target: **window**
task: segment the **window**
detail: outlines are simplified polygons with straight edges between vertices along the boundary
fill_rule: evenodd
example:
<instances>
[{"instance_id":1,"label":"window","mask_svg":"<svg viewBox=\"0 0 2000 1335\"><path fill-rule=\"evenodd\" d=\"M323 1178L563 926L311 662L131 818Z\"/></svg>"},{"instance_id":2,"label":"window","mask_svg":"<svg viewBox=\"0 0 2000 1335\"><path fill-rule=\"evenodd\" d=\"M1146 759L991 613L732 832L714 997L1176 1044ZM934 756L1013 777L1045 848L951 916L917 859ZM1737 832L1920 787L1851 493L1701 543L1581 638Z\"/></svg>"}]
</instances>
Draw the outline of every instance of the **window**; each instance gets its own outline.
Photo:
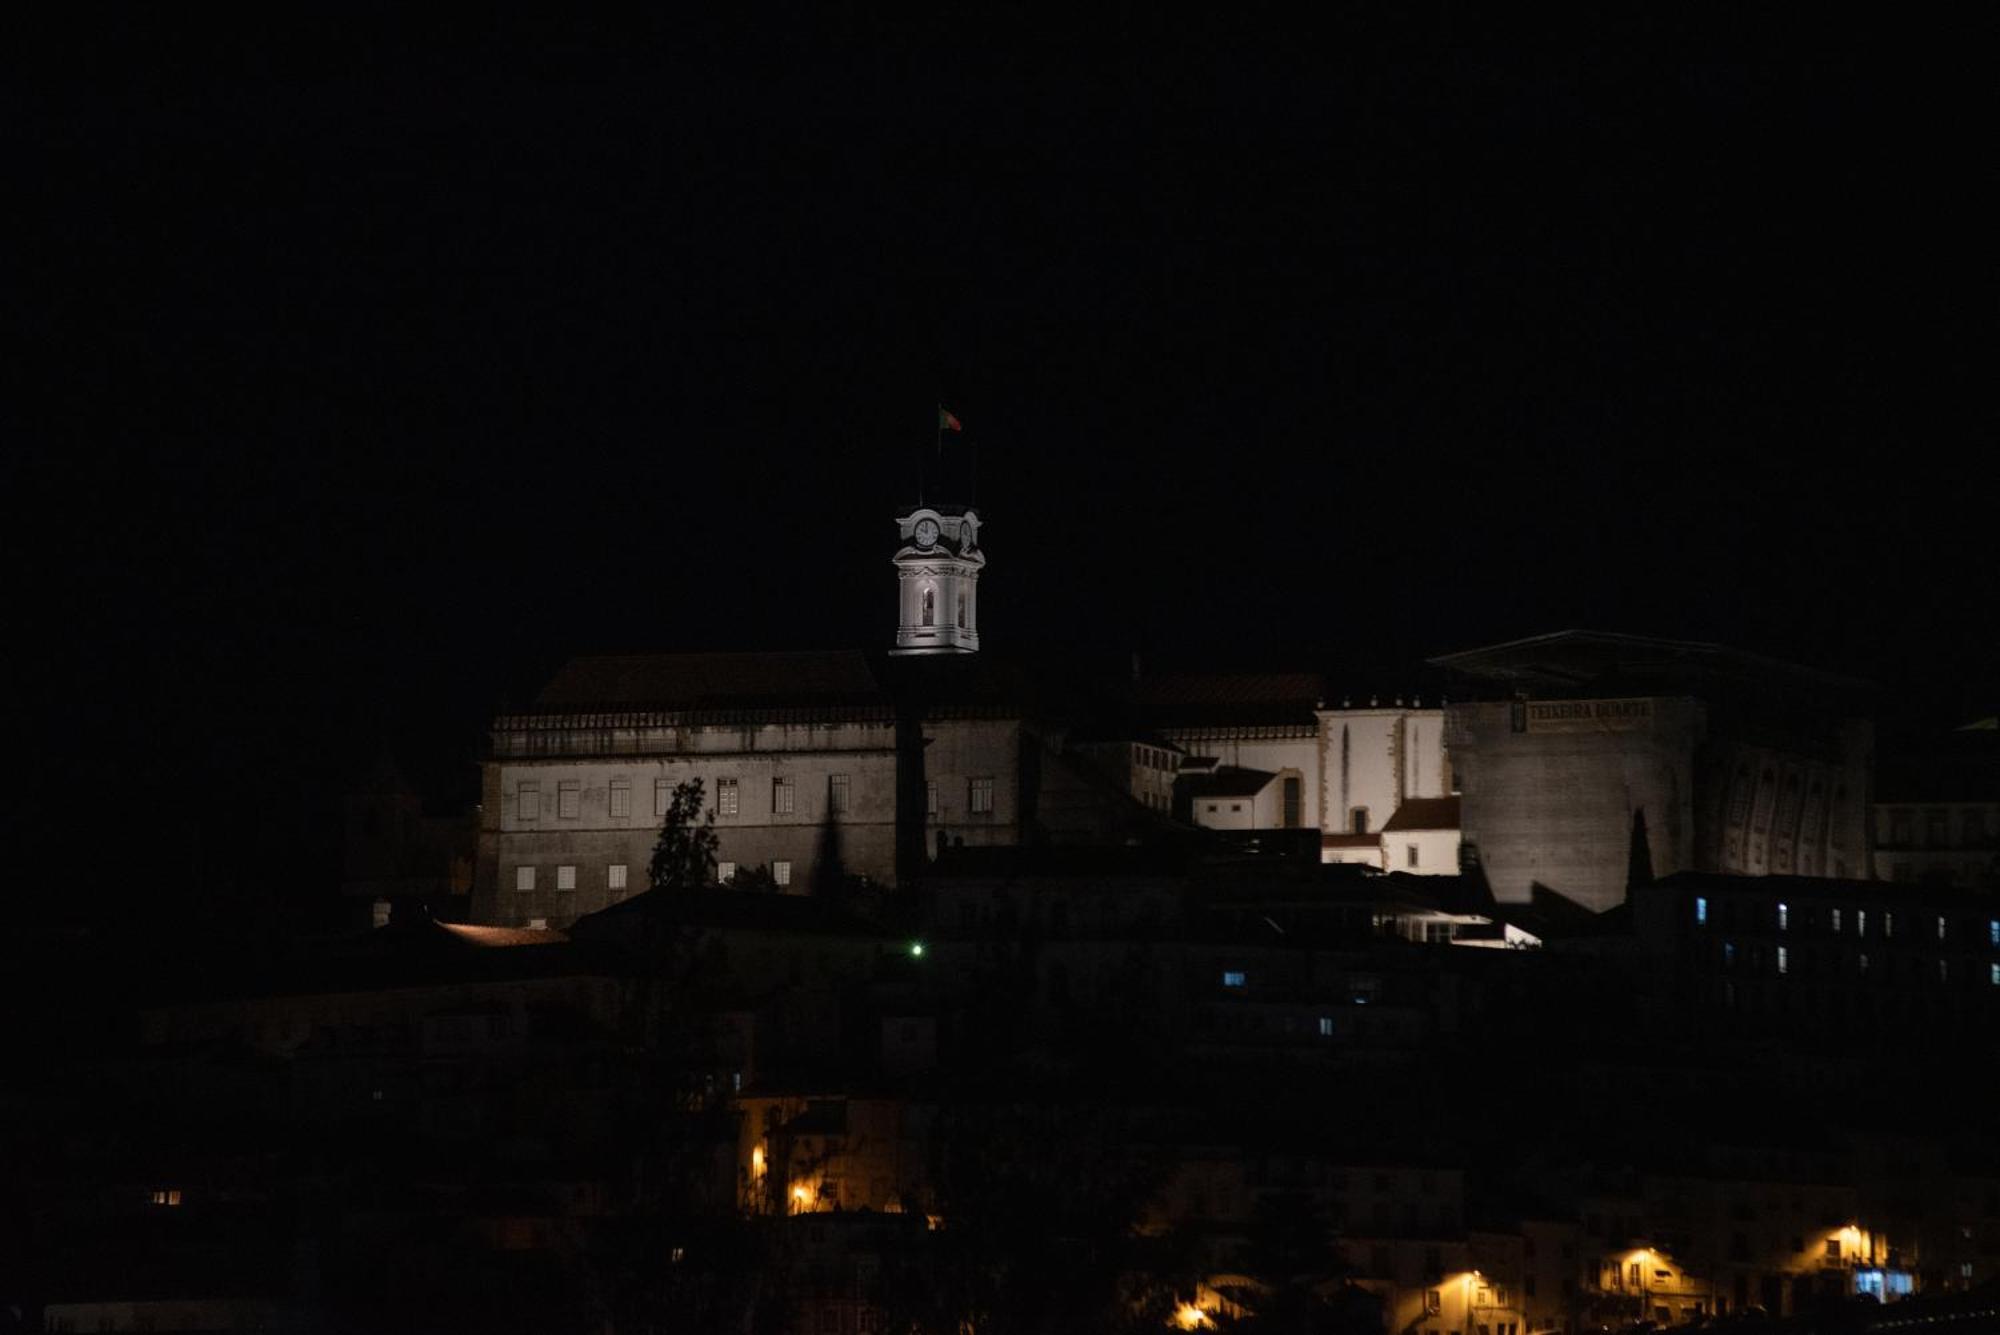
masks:
<instances>
[{"instance_id":1,"label":"window","mask_svg":"<svg viewBox=\"0 0 2000 1335\"><path fill-rule=\"evenodd\" d=\"M1242 803L1231 803L1230 807L1231 813L1240 813L1242 810Z\"/></svg>"},{"instance_id":2,"label":"window","mask_svg":"<svg viewBox=\"0 0 2000 1335\"><path fill-rule=\"evenodd\" d=\"M1942 984L1949 981L1948 961L1942 957L1937 960L1938 981Z\"/></svg>"},{"instance_id":3,"label":"window","mask_svg":"<svg viewBox=\"0 0 2000 1335\"><path fill-rule=\"evenodd\" d=\"M580 784L576 781L563 781L558 783L558 818L577 818L580 812Z\"/></svg>"},{"instance_id":4,"label":"window","mask_svg":"<svg viewBox=\"0 0 2000 1335\"><path fill-rule=\"evenodd\" d=\"M1694 903L1694 909L1695 921L1697 925L1706 925L1708 918L1708 902L1706 897L1696 896Z\"/></svg>"},{"instance_id":5,"label":"window","mask_svg":"<svg viewBox=\"0 0 2000 1335\"><path fill-rule=\"evenodd\" d=\"M964 629L967 624L967 601L965 596L961 591L956 600L956 623L959 629Z\"/></svg>"},{"instance_id":6,"label":"window","mask_svg":"<svg viewBox=\"0 0 2000 1335\"><path fill-rule=\"evenodd\" d=\"M1788 947L1780 945L1776 949L1776 958L1777 972L1782 975L1788 973Z\"/></svg>"},{"instance_id":7,"label":"window","mask_svg":"<svg viewBox=\"0 0 2000 1335\"><path fill-rule=\"evenodd\" d=\"M1641 1282L1641 1264L1633 1261L1629 1264L1628 1275L1628 1282L1631 1287L1639 1287Z\"/></svg>"},{"instance_id":8,"label":"window","mask_svg":"<svg viewBox=\"0 0 2000 1335\"><path fill-rule=\"evenodd\" d=\"M627 875L628 869L626 864L608 864L607 869L607 887L612 890L624 890L627 886Z\"/></svg>"},{"instance_id":9,"label":"window","mask_svg":"<svg viewBox=\"0 0 2000 1335\"><path fill-rule=\"evenodd\" d=\"M526 925L531 930L547 930L548 922L546 916L533 916L528 919ZM380 1097L379 1090L376 1097Z\"/></svg>"},{"instance_id":10,"label":"window","mask_svg":"<svg viewBox=\"0 0 2000 1335\"><path fill-rule=\"evenodd\" d=\"M609 813L612 818L622 819L630 817L630 780L620 779L613 779L609 787Z\"/></svg>"},{"instance_id":11,"label":"window","mask_svg":"<svg viewBox=\"0 0 2000 1335\"><path fill-rule=\"evenodd\" d=\"M1368 834L1369 811L1367 807L1354 807L1350 813L1350 832L1356 834Z\"/></svg>"},{"instance_id":12,"label":"window","mask_svg":"<svg viewBox=\"0 0 2000 1335\"><path fill-rule=\"evenodd\" d=\"M834 774L829 777L829 811L834 814L843 814L848 811L849 795L849 776L844 774Z\"/></svg>"},{"instance_id":13,"label":"window","mask_svg":"<svg viewBox=\"0 0 2000 1335\"><path fill-rule=\"evenodd\" d=\"M572 864L558 865L556 887L560 891L573 891L576 887L576 867Z\"/></svg>"},{"instance_id":14,"label":"window","mask_svg":"<svg viewBox=\"0 0 2000 1335\"><path fill-rule=\"evenodd\" d=\"M792 814L794 810L794 779L780 775L772 780L772 802L771 809L774 814Z\"/></svg>"},{"instance_id":15,"label":"window","mask_svg":"<svg viewBox=\"0 0 2000 1335\"><path fill-rule=\"evenodd\" d=\"M1296 776L1287 776L1282 780L1281 791L1282 812L1280 821L1285 829L1301 828L1303 815L1302 802L1302 779Z\"/></svg>"},{"instance_id":16,"label":"window","mask_svg":"<svg viewBox=\"0 0 2000 1335\"><path fill-rule=\"evenodd\" d=\"M935 622L935 591L927 587L922 591L921 608L921 625L927 627L933 626Z\"/></svg>"},{"instance_id":17,"label":"window","mask_svg":"<svg viewBox=\"0 0 2000 1335\"><path fill-rule=\"evenodd\" d=\"M517 793L517 818L523 821L531 821L539 819L539 787L538 783L524 782L519 785Z\"/></svg>"},{"instance_id":18,"label":"window","mask_svg":"<svg viewBox=\"0 0 2000 1335\"><path fill-rule=\"evenodd\" d=\"M160 1206L175 1207L180 1205L182 1201L182 1192L178 1189L160 1189L151 1192L151 1203Z\"/></svg>"},{"instance_id":19,"label":"window","mask_svg":"<svg viewBox=\"0 0 2000 1335\"><path fill-rule=\"evenodd\" d=\"M1788 930L1789 924L1789 911L1788 904L1782 901L1777 904L1777 930L1781 932Z\"/></svg>"},{"instance_id":20,"label":"window","mask_svg":"<svg viewBox=\"0 0 2000 1335\"><path fill-rule=\"evenodd\" d=\"M1837 1238L1829 1238L1825 1241L1824 1254L1827 1259L1841 1259L1841 1241Z\"/></svg>"},{"instance_id":21,"label":"window","mask_svg":"<svg viewBox=\"0 0 2000 1335\"><path fill-rule=\"evenodd\" d=\"M929 817L936 817L939 813L939 785L937 781L931 780L926 782L925 812Z\"/></svg>"},{"instance_id":22,"label":"window","mask_svg":"<svg viewBox=\"0 0 2000 1335\"><path fill-rule=\"evenodd\" d=\"M531 866L520 866L516 868L515 885L517 891L532 891L535 887L535 868Z\"/></svg>"},{"instance_id":23,"label":"window","mask_svg":"<svg viewBox=\"0 0 2000 1335\"><path fill-rule=\"evenodd\" d=\"M734 816L739 814L739 781L734 778L722 778L717 780L717 806L718 814L724 816Z\"/></svg>"},{"instance_id":24,"label":"window","mask_svg":"<svg viewBox=\"0 0 2000 1335\"><path fill-rule=\"evenodd\" d=\"M1837 906L1830 909L1830 928L1833 933L1838 934L1842 929L1843 910Z\"/></svg>"},{"instance_id":25,"label":"window","mask_svg":"<svg viewBox=\"0 0 2000 1335\"><path fill-rule=\"evenodd\" d=\"M728 884L734 879L737 868L733 861L718 861L717 866L717 879L719 884Z\"/></svg>"},{"instance_id":26,"label":"window","mask_svg":"<svg viewBox=\"0 0 2000 1335\"><path fill-rule=\"evenodd\" d=\"M653 816L662 817L668 812L671 796L671 788L666 778L655 778L654 783L654 793Z\"/></svg>"},{"instance_id":27,"label":"window","mask_svg":"<svg viewBox=\"0 0 2000 1335\"><path fill-rule=\"evenodd\" d=\"M1224 970L1221 975L1222 985L1231 988L1243 988L1246 984L1246 975L1244 971L1236 970Z\"/></svg>"},{"instance_id":28,"label":"window","mask_svg":"<svg viewBox=\"0 0 2000 1335\"><path fill-rule=\"evenodd\" d=\"M1736 949L1733 943L1725 942L1723 946L1723 963L1725 967L1732 967L1735 961Z\"/></svg>"},{"instance_id":29,"label":"window","mask_svg":"<svg viewBox=\"0 0 2000 1335\"><path fill-rule=\"evenodd\" d=\"M1419 846L1411 843L1407 848L1406 854L1407 860L1405 864L1413 869L1419 865Z\"/></svg>"},{"instance_id":30,"label":"window","mask_svg":"<svg viewBox=\"0 0 2000 1335\"><path fill-rule=\"evenodd\" d=\"M1885 938L1893 938L1894 928L1894 913L1886 910L1883 914L1883 934Z\"/></svg>"},{"instance_id":31,"label":"window","mask_svg":"<svg viewBox=\"0 0 2000 1335\"><path fill-rule=\"evenodd\" d=\"M1857 968L1860 973L1867 973L1869 969L1869 955L1865 952L1861 952L1857 958Z\"/></svg>"},{"instance_id":32,"label":"window","mask_svg":"<svg viewBox=\"0 0 2000 1335\"><path fill-rule=\"evenodd\" d=\"M1941 915L1936 920L1936 935L1938 940L1942 941L1946 939L1947 933L1947 919Z\"/></svg>"},{"instance_id":33,"label":"window","mask_svg":"<svg viewBox=\"0 0 2000 1335\"><path fill-rule=\"evenodd\" d=\"M1318 1032L1320 1037L1325 1038L1335 1037L1335 1024L1333 1016L1319 1016L1318 1021Z\"/></svg>"},{"instance_id":34,"label":"window","mask_svg":"<svg viewBox=\"0 0 2000 1335\"><path fill-rule=\"evenodd\" d=\"M1425 1292L1425 1310L1427 1314L1436 1314L1441 1312L1442 1302L1442 1290L1432 1289Z\"/></svg>"},{"instance_id":35,"label":"window","mask_svg":"<svg viewBox=\"0 0 2000 1335\"><path fill-rule=\"evenodd\" d=\"M781 887L790 886L792 879L792 863L788 860L774 860L771 865L774 882Z\"/></svg>"},{"instance_id":36,"label":"window","mask_svg":"<svg viewBox=\"0 0 2000 1335\"><path fill-rule=\"evenodd\" d=\"M1858 908L1855 915L1857 936L1865 937L1867 924L1867 910Z\"/></svg>"},{"instance_id":37,"label":"window","mask_svg":"<svg viewBox=\"0 0 2000 1335\"><path fill-rule=\"evenodd\" d=\"M1989 919L1989 944L1995 947L2000 947L2000 918Z\"/></svg>"},{"instance_id":38,"label":"window","mask_svg":"<svg viewBox=\"0 0 2000 1335\"><path fill-rule=\"evenodd\" d=\"M969 779L969 809L973 815L993 813L994 781L990 776Z\"/></svg>"},{"instance_id":39,"label":"window","mask_svg":"<svg viewBox=\"0 0 2000 1335\"><path fill-rule=\"evenodd\" d=\"M1990 965L1990 983L1995 986L2000 986L2000 962L1995 962Z\"/></svg>"}]
</instances>

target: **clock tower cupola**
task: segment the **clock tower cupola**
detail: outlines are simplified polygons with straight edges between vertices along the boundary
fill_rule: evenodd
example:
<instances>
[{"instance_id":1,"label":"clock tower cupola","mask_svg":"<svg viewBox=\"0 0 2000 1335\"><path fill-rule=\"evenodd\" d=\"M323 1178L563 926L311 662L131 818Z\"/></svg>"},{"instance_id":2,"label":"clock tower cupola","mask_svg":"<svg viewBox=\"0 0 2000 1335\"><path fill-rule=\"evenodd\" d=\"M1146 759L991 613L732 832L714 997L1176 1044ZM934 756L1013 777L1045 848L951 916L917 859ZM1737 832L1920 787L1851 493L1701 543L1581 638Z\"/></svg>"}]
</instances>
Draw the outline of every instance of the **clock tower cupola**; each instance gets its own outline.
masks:
<instances>
[{"instance_id":1,"label":"clock tower cupola","mask_svg":"<svg viewBox=\"0 0 2000 1335\"><path fill-rule=\"evenodd\" d=\"M899 586L899 619L894 654L950 654L978 651L976 584L986 559L980 546L981 519L970 507L918 506L897 518L901 544L894 557Z\"/></svg>"}]
</instances>

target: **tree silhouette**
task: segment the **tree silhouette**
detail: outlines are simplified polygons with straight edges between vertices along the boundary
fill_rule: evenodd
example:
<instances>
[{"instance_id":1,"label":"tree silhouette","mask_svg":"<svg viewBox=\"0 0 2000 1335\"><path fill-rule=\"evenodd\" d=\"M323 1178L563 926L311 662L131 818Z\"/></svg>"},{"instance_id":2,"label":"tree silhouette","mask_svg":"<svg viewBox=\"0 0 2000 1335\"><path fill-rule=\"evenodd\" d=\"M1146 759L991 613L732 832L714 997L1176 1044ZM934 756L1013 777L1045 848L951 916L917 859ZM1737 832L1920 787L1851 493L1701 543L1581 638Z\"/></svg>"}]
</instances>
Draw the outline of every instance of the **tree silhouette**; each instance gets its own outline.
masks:
<instances>
[{"instance_id":1,"label":"tree silhouette","mask_svg":"<svg viewBox=\"0 0 2000 1335\"><path fill-rule=\"evenodd\" d=\"M714 830L715 811L704 809L703 782L698 777L676 784L649 865L649 888L653 890L694 890L714 883L719 839Z\"/></svg>"}]
</instances>

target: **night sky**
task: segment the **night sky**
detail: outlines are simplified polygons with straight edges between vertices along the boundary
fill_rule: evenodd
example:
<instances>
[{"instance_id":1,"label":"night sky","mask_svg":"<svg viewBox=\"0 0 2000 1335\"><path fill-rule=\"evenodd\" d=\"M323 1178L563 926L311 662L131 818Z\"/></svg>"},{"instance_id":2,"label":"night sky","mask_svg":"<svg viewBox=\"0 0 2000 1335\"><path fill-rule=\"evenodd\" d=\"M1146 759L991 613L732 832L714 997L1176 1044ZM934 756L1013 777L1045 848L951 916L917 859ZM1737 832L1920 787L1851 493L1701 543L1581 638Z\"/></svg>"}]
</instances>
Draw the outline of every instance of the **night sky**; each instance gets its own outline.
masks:
<instances>
[{"instance_id":1,"label":"night sky","mask_svg":"<svg viewBox=\"0 0 2000 1335\"><path fill-rule=\"evenodd\" d=\"M1660 14L1577 28L1426 7L1423 15L1322 30L1049 30L1009 17L746 33L337 19L189 30L167 11L31 43L5 118L27 421L13 434L27 717L56 777L28 796L31 818L94 839L137 878L177 884L253 823L264 868L318 882L316 811L383 745L439 798L469 791L481 720L578 650L882 646L891 636L893 527L943 399L978 443L988 555L981 630L989 653L1077 645L1161 662L1232 662L1344 672L1575 625L1716 641L1871 676L1942 719L1993 699L1993 33L1748 32ZM91 783L131 800L116 821L77 793Z\"/></svg>"}]
</instances>

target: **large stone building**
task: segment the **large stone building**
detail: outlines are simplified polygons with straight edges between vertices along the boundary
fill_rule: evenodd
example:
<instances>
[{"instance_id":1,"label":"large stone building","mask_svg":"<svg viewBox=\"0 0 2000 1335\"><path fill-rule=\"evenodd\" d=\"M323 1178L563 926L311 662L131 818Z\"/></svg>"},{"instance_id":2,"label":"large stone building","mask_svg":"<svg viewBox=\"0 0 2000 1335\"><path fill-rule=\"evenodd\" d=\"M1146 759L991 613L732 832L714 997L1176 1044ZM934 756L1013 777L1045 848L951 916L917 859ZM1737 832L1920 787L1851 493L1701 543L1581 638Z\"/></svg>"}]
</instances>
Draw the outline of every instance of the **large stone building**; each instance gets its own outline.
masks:
<instances>
[{"instance_id":1,"label":"large stone building","mask_svg":"<svg viewBox=\"0 0 2000 1335\"><path fill-rule=\"evenodd\" d=\"M1079 711L1044 680L978 654L976 578L986 558L976 545L980 517L964 506L914 508L898 518L898 626L893 649L812 652L649 654L576 658L562 667L529 707L494 718L484 767L473 915L481 923L556 927L646 889L650 853L676 787L699 779L718 837L718 880L762 868L781 890L802 894L831 875L891 884L943 847L1123 839L1134 829L1167 819L1139 783L1098 764L1106 742L1071 748L1071 721Z\"/></svg>"},{"instance_id":2,"label":"large stone building","mask_svg":"<svg viewBox=\"0 0 2000 1335\"><path fill-rule=\"evenodd\" d=\"M1446 716L1446 743L1460 784L1465 855L1480 862L1497 898L1520 903L1544 887L1597 911L1622 903L1631 867L1634 819L1643 812L1653 874L1686 870L1841 877L1865 875L1869 864L1867 818L1874 732L1863 707L1863 683L1721 647L1573 630L1432 659L1456 678Z\"/></svg>"}]
</instances>

